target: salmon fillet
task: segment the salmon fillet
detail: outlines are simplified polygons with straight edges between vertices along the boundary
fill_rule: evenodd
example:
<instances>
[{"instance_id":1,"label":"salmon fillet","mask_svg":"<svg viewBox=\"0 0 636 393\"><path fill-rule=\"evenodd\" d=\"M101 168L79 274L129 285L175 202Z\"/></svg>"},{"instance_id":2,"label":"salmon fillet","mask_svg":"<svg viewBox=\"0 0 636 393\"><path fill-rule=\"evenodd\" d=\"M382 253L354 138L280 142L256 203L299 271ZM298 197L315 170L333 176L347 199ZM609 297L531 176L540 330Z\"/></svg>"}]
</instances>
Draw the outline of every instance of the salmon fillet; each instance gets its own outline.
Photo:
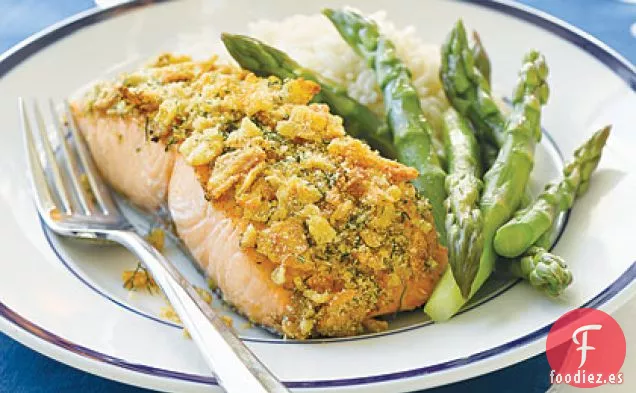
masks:
<instances>
[{"instance_id":1,"label":"salmon fillet","mask_svg":"<svg viewBox=\"0 0 636 393\"><path fill-rule=\"evenodd\" d=\"M308 103L319 90L318 84L300 79L284 81L271 77L265 80L235 67L166 54L141 70L121 76L117 81L99 84L73 105L75 119L105 180L134 203L146 209L168 206L177 233L212 283L220 289L224 299L253 322L273 328L289 338L353 335L386 328L387 323L374 317L420 307L428 298L447 265L446 249L438 243L428 202L417 195L411 183L418 171L381 157L361 142L345 135L341 119L330 114L327 106Z\"/></svg>"},{"instance_id":2,"label":"salmon fillet","mask_svg":"<svg viewBox=\"0 0 636 393\"><path fill-rule=\"evenodd\" d=\"M270 278L275 265L268 261L258 264L254 262L254 256L242 251L239 246L241 232L225 214L212 206L206 199L202 188L193 168L186 163L182 158L178 158L174 168L169 190L168 201L171 215L180 237L213 283L220 288L225 299L234 306L259 323L274 328L278 328L286 307L291 303L291 292L275 284Z\"/></svg>"},{"instance_id":3,"label":"salmon fillet","mask_svg":"<svg viewBox=\"0 0 636 393\"><path fill-rule=\"evenodd\" d=\"M91 150L92 156L102 175L109 184L119 192L128 197L134 204L149 210L156 210L167 200L168 184L175 160L175 152L171 151L165 152L165 146L159 143L146 143L143 126L137 119L121 119L88 115L78 115L84 112L81 107L75 105L73 109L78 126Z\"/></svg>"}]
</instances>

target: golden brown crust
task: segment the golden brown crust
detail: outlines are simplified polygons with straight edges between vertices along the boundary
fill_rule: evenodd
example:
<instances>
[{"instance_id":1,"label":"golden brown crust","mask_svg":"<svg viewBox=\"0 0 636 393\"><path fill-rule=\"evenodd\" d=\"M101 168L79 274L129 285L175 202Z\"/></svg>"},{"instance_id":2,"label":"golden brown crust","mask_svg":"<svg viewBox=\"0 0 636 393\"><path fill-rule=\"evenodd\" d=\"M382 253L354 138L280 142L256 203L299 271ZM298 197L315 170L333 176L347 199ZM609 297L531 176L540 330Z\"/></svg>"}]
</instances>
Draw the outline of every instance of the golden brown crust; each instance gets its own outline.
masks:
<instances>
[{"instance_id":1,"label":"golden brown crust","mask_svg":"<svg viewBox=\"0 0 636 393\"><path fill-rule=\"evenodd\" d=\"M274 78L262 79L237 68L216 65L214 61L195 62L186 57L163 55L148 68L124 76L117 82L98 86L87 97L86 110L106 116L120 116L145 119L145 131L149 140L174 145L186 162L194 168L208 199L240 228L242 249L259 261L271 264L271 281L293 293L292 301L281 321L281 331L288 336L301 338L317 335L340 336L381 328L384 324L369 320L374 316L417 307L426 301L446 265L446 251L438 244L428 203L417 195L410 181L417 177L417 170L379 156L363 143L346 135L340 118L330 114L326 105L308 103L319 90L318 84L302 79L283 81Z\"/></svg>"}]
</instances>

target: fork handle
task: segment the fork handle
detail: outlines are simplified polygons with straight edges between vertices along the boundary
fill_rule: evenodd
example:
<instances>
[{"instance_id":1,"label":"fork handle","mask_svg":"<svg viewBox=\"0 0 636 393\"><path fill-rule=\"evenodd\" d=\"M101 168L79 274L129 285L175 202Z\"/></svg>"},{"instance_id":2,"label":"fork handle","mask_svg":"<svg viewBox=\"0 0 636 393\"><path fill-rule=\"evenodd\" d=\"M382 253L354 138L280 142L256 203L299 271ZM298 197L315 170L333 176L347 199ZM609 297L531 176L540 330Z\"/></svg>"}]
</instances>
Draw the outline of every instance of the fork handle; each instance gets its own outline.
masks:
<instances>
[{"instance_id":1,"label":"fork handle","mask_svg":"<svg viewBox=\"0 0 636 393\"><path fill-rule=\"evenodd\" d=\"M132 231L117 231L111 234L111 238L121 243L139 258L161 288L181 319L204 358L215 374L220 385L229 393L289 393L288 389L272 374L231 330L209 304L203 301L192 286L167 259L138 234Z\"/></svg>"}]
</instances>

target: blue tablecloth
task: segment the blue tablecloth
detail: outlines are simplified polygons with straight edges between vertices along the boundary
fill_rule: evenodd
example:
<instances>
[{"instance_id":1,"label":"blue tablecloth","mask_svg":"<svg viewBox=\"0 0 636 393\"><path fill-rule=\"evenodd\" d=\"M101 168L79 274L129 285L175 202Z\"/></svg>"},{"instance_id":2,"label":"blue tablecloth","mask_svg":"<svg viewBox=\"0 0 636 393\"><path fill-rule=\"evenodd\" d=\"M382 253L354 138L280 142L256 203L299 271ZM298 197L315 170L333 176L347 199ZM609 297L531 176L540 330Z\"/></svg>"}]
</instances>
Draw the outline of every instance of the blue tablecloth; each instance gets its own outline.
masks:
<instances>
[{"instance_id":1,"label":"blue tablecloth","mask_svg":"<svg viewBox=\"0 0 636 393\"><path fill-rule=\"evenodd\" d=\"M0 393L88 392L99 393L111 392L126 393L142 393L151 391L125 385L104 379L79 371L38 354L0 333ZM636 5L619 0L521 0L525 4L541 9L583 29L611 46L631 61L636 64ZM32 0L0 0L0 52L5 51L23 39L49 25L77 12L90 8L95 4L89 0L58 0L54 1ZM516 365L475 379L433 390L433 393L468 392L502 392L533 393L545 392L548 387L549 366L543 354Z\"/></svg>"}]
</instances>

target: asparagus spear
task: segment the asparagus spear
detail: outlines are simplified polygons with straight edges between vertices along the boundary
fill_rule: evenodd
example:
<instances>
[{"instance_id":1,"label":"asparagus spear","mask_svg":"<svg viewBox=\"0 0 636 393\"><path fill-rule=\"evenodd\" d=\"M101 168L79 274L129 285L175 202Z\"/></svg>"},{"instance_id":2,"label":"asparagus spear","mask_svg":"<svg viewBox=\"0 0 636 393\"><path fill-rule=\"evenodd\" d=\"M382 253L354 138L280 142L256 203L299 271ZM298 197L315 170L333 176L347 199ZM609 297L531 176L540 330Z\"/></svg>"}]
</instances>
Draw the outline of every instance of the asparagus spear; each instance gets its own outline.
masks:
<instances>
[{"instance_id":1,"label":"asparagus spear","mask_svg":"<svg viewBox=\"0 0 636 393\"><path fill-rule=\"evenodd\" d=\"M399 161L415 168L419 171L419 176L414 182L415 187L430 201L437 231L443 244L447 243L444 224L445 210L444 206L445 192L444 186L445 174L440 167L431 142L431 128L423 115L418 95L411 82L411 75L407 68L397 57L393 43L381 35L375 23L350 10L339 10L325 9L322 13L329 18L345 41L360 55L375 72L377 81L383 92L386 116L391 130Z\"/></svg>"},{"instance_id":2,"label":"asparagus spear","mask_svg":"<svg viewBox=\"0 0 636 393\"><path fill-rule=\"evenodd\" d=\"M559 213L572 207L575 198L586 191L592 173L597 166L610 131L611 126L607 126L595 133L595 134L575 151L574 158L563 170L563 179L559 182L554 182L547 185L545 189L530 206L517 212L510 221L497 230L494 240L494 246L497 253L505 257L512 258L520 255L531 246L536 243L543 234L551 228L554 221Z\"/></svg>"},{"instance_id":3,"label":"asparagus spear","mask_svg":"<svg viewBox=\"0 0 636 393\"><path fill-rule=\"evenodd\" d=\"M506 120L491 96L489 83L476 66L474 56L469 46L464 25L459 19L442 49L442 58L440 74L447 98L458 111L469 118L480 138L489 142L500 148L504 143Z\"/></svg>"},{"instance_id":4,"label":"asparagus spear","mask_svg":"<svg viewBox=\"0 0 636 393\"><path fill-rule=\"evenodd\" d=\"M499 259L497 269L506 271L510 274L528 281L531 285L551 296L557 296L572 282L572 275L563 261L560 257L550 253L543 247L550 247L551 231L546 231L532 246L516 259ZM475 66L491 86L491 66L489 58L478 33L474 31L471 49L474 59ZM487 141L480 142L482 160L486 170L494 163L499 149ZM525 208L532 203L532 198L527 187L524 191L524 197L520 203L520 208ZM491 93L488 88L486 92ZM457 274L454 275L457 280Z\"/></svg>"},{"instance_id":5,"label":"asparagus spear","mask_svg":"<svg viewBox=\"0 0 636 393\"><path fill-rule=\"evenodd\" d=\"M539 238L533 245L534 246L549 249L552 247L553 243L553 238L555 227L554 223L547 231L542 234ZM531 199L526 205L525 203L525 207L529 206L532 201ZM524 208L523 204L519 207Z\"/></svg>"},{"instance_id":6,"label":"asparagus spear","mask_svg":"<svg viewBox=\"0 0 636 393\"><path fill-rule=\"evenodd\" d=\"M569 286L572 281L572 274L565 263L562 258L549 252L542 247L532 246L519 257L511 260L507 259L501 259L497 267L506 271L512 275L523 279L527 281L534 287L550 296L557 297Z\"/></svg>"},{"instance_id":7,"label":"asparagus spear","mask_svg":"<svg viewBox=\"0 0 636 393\"><path fill-rule=\"evenodd\" d=\"M472 53L474 60L474 64L477 69L485 79L489 86L491 85L491 63L488 55L482 43L480 36L477 31L473 31Z\"/></svg>"},{"instance_id":8,"label":"asparagus spear","mask_svg":"<svg viewBox=\"0 0 636 393\"><path fill-rule=\"evenodd\" d=\"M540 126L541 107L548 99L548 91L545 80L548 72L543 56L534 50L525 56L517 87L513 95L513 110L505 128L505 140L494 164L484 176L484 189L480 204L484 222L483 228L484 246L479 265L479 269L470 293L471 298L492 273L496 257L493 246L493 238L497 228L510 218L520 203L532 168L536 139L536 131ZM466 303L454 279L451 269L447 269L434 291L425 308L425 312L434 320L438 321L450 318ZM448 46L454 47L458 37L457 30L462 28L460 23L451 35Z\"/></svg>"},{"instance_id":9,"label":"asparagus spear","mask_svg":"<svg viewBox=\"0 0 636 393\"><path fill-rule=\"evenodd\" d=\"M473 57L476 70L483 75L488 84L481 84L484 94L491 94L491 87L490 83L491 73L491 69L490 60L480 38L479 34L473 30L473 38L471 50ZM495 145L487 140L479 140L483 170L486 171L492 166L496 159L500 146ZM522 201L522 206L525 207L531 203L532 197L528 187L524 191L524 198ZM508 115L507 111L499 106L500 110L500 114L504 117ZM540 133L537 138L540 140Z\"/></svg>"},{"instance_id":10,"label":"asparagus spear","mask_svg":"<svg viewBox=\"0 0 636 393\"><path fill-rule=\"evenodd\" d=\"M474 60L475 67L481 74L488 83L483 86L484 92L490 94L491 92L491 63L488 55L477 31L473 31L473 37L471 50ZM500 147L493 144L487 140L480 140L480 145L481 157L484 171L487 171L492 165L496 159ZM504 116L506 115L502 112Z\"/></svg>"},{"instance_id":11,"label":"asparagus spear","mask_svg":"<svg viewBox=\"0 0 636 393\"><path fill-rule=\"evenodd\" d=\"M465 119L450 107L444 114L444 139L448 164L448 173L445 184L448 196L445 202L447 211L446 219L447 241L449 252L449 261L455 280L461 291L463 297L467 298L479 267L479 261L483 247L483 236L482 232L483 222L479 206L480 192L483 185L481 179L481 167L479 153L479 146L472 130L467 124Z\"/></svg>"},{"instance_id":12,"label":"asparagus spear","mask_svg":"<svg viewBox=\"0 0 636 393\"><path fill-rule=\"evenodd\" d=\"M229 53L242 67L262 76L275 75L281 79L294 78L302 78L320 83L321 90L314 99L328 104L333 112L343 118L345 128L350 135L366 141L372 147L376 149L384 156L390 158L395 158L397 154L393 145L392 137L388 128L373 112L366 107L347 95L344 89L313 71L303 67L283 52L251 37L223 33L221 38Z\"/></svg>"}]
</instances>

